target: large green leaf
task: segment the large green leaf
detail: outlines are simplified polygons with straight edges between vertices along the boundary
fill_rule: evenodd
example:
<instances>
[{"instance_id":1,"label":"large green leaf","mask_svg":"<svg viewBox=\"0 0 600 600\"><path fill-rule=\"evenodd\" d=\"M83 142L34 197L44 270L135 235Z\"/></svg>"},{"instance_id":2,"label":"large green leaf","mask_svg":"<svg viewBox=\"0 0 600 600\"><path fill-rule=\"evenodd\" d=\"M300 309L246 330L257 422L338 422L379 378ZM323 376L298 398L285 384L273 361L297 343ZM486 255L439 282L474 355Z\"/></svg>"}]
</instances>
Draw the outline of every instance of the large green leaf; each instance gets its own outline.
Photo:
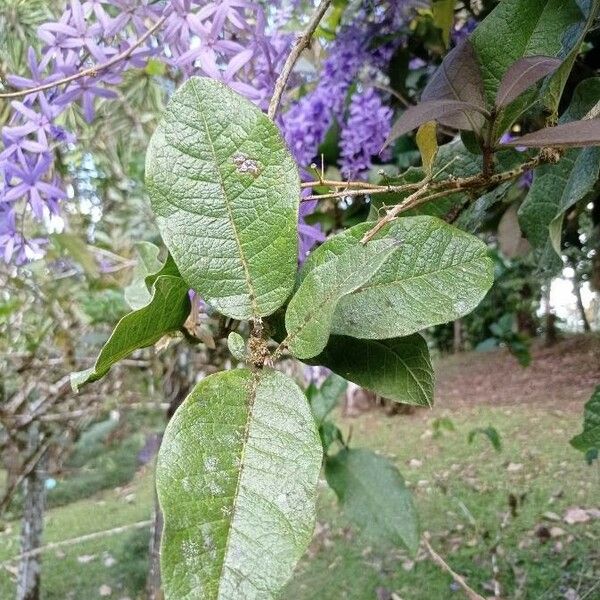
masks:
<instances>
[{"instance_id":1,"label":"large green leaf","mask_svg":"<svg viewBox=\"0 0 600 600\"><path fill-rule=\"evenodd\" d=\"M247 319L270 314L283 304L293 287L297 258L297 224L300 189L296 166L277 128L257 107L222 84L211 79L194 77L190 79L173 95L162 121L152 137L146 160L146 182L161 234L183 277L201 296L223 314L238 319Z\"/></svg>"},{"instance_id":2,"label":"large green leaf","mask_svg":"<svg viewBox=\"0 0 600 600\"><path fill-rule=\"evenodd\" d=\"M160 275L154 283L151 300L147 305L124 316L117 324L110 337L101 350L94 367L81 372L73 373L71 379L74 390L85 384L100 379L109 371L112 366L136 350L152 345L167 333L179 330L184 323L190 311L190 303L187 284L179 277L168 275Z\"/></svg>"},{"instance_id":3,"label":"large green leaf","mask_svg":"<svg viewBox=\"0 0 600 600\"><path fill-rule=\"evenodd\" d=\"M585 406L584 415L583 431L571 439L571 445L582 452L586 452L592 449L600 449L600 386L597 386L592 396Z\"/></svg>"},{"instance_id":4,"label":"large green leaf","mask_svg":"<svg viewBox=\"0 0 600 600\"><path fill-rule=\"evenodd\" d=\"M346 336L332 335L322 353L310 361L327 367L343 377L388 399L402 403L423 406L433 405L434 375L426 341L419 333L407 337L378 340L359 339Z\"/></svg>"},{"instance_id":5,"label":"large green leaf","mask_svg":"<svg viewBox=\"0 0 600 600\"><path fill-rule=\"evenodd\" d=\"M597 182L600 169L600 148L592 147L583 149L567 149L557 165L543 165L536 169L531 187L525 200L519 210L519 224L531 243L544 258L543 264L551 268L560 268L561 263L558 257L553 257L553 249L560 252L560 240L563 218L566 212L589 193ZM559 120L562 123L580 119L596 104L600 95L600 78L592 78L583 81L575 90L571 104Z\"/></svg>"},{"instance_id":6,"label":"large green leaf","mask_svg":"<svg viewBox=\"0 0 600 600\"><path fill-rule=\"evenodd\" d=\"M255 374L245 368L211 375L198 384L175 414L166 429L157 464L157 489L164 520L161 558L163 582L167 600L265 600L276 598L311 539L314 527L316 489L322 458L322 448L307 400L295 383L282 373L270 370Z\"/></svg>"},{"instance_id":7,"label":"large green leaf","mask_svg":"<svg viewBox=\"0 0 600 600\"><path fill-rule=\"evenodd\" d=\"M370 279L353 292L340 299L335 310L331 329L332 333L362 338L380 339L406 336L430 326L453 320L471 312L480 302L493 282L493 264L487 253L487 248L480 240L434 217L418 216L400 218L384 229L381 234L399 241L400 248L392 254ZM330 239L310 255L301 274L305 278L312 270L358 245L364 233L372 227L374 223L362 223Z\"/></svg>"},{"instance_id":8,"label":"large green leaf","mask_svg":"<svg viewBox=\"0 0 600 600\"><path fill-rule=\"evenodd\" d=\"M600 11L600 2L597 0L578 0L578 4L584 17L576 25L571 27L566 34L567 40L564 48L571 50L561 52L560 56L563 60L561 65L553 75L548 80L542 91L545 107L554 114L558 114L557 113L561 97L586 35L593 25Z\"/></svg>"},{"instance_id":9,"label":"large green leaf","mask_svg":"<svg viewBox=\"0 0 600 600\"><path fill-rule=\"evenodd\" d=\"M403 543L414 555L418 549L419 541L418 520L410 492L406 487L402 476L392 463L368 450L356 449L343 449L332 457L326 457L325 472L328 483L337 494L345 514L362 529L364 533L376 541L384 540L396 544Z\"/></svg>"},{"instance_id":10,"label":"large green leaf","mask_svg":"<svg viewBox=\"0 0 600 600\"><path fill-rule=\"evenodd\" d=\"M511 65L522 57L538 55L565 57L574 45L578 43L576 36L572 36L572 29L578 26L585 18L575 0L503 0L482 22L471 35L470 39L480 62L484 81L486 100L490 108L493 104L501 79ZM536 97L536 91L527 92L500 112L496 129L497 136L506 130L509 126Z\"/></svg>"},{"instance_id":11,"label":"large green leaf","mask_svg":"<svg viewBox=\"0 0 600 600\"><path fill-rule=\"evenodd\" d=\"M313 383L307 390L307 394L314 417L318 425L321 425L325 419L337 404L342 394L346 391L347 385L347 381L343 378L335 374L330 374L323 382L319 388L316 388Z\"/></svg>"},{"instance_id":12,"label":"large green leaf","mask_svg":"<svg viewBox=\"0 0 600 600\"><path fill-rule=\"evenodd\" d=\"M283 343L291 353L298 358L308 358L318 355L325 347L330 334L332 321L337 304L346 295L358 289L369 281L385 261L398 250L398 243L391 239L380 239L364 245L360 244L348 247L337 256L333 256L309 272L290 301L285 316L285 324L288 334Z\"/></svg>"}]
</instances>

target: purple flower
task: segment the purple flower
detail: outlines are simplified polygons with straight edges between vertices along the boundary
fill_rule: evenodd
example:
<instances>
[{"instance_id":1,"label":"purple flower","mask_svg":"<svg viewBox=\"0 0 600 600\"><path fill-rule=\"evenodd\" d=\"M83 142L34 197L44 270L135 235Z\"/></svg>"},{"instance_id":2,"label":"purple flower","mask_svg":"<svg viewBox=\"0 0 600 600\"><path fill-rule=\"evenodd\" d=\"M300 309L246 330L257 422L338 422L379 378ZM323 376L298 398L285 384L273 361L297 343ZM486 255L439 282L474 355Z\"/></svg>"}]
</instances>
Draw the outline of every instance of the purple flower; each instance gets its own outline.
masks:
<instances>
[{"instance_id":1,"label":"purple flower","mask_svg":"<svg viewBox=\"0 0 600 600\"><path fill-rule=\"evenodd\" d=\"M467 38L472 31L477 27L478 21L471 17L467 21L455 25L451 32L451 37L454 45L459 44L463 40Z\"/></svg>"},{"instance_id":2,"label":"purple flower","mask_svg":"<svg viewBox=\"0 0 600 600\"><path fill-rule=\"evenodd\" d=\"M6 188L1 201L6 202L13 202L23 197L27 199L33 213L39 220L43 220L45 203L44 198L53 202L66 196L65 192L57 186L42 179L48 173L53 160L51 154L40 154L35 161L24 157L17 163L12 163L6 167L6 174L9 184Z\"/></svg>"},{"instance_id":3,"label":"purple flower","mask_svg":"<svg viewBox=\"0 0 600 600\"><path fill-rule=\"evenodd\" d=\"M392 111L390 107L384 105L379 94L372 88L368 88L366 91L354 94L350 104L348 117L343 127L340 141L341 151L340 163L342 174L346 179L364 178L372 165L372 157L378 155L391 129Z\"/></svg>"}]
</instances>

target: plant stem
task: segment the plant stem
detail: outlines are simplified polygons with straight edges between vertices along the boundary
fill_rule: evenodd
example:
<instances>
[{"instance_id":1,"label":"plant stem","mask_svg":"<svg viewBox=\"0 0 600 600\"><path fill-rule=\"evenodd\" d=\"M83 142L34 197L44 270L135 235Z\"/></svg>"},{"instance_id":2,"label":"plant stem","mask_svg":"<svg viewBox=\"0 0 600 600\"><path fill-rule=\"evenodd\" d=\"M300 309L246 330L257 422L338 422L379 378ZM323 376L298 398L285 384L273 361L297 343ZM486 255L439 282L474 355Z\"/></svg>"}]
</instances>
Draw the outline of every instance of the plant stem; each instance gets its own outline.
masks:
<instances>
[{"instance_id":1,"label":"plant stem","mask_svg":"<svg viewBox=\"0 0 600 600\"><path fill-rule=\"evenodd\" d=\"M296 41L285 62L281 72L276 82L273 95L270 102L267 113L269 118L273 119L277 111L286 85L294 66L304 49L310 46L311 40L313 34L331 3L331 0L322 0L310 19L304 32Z\"/></svg>"}]
</instances>

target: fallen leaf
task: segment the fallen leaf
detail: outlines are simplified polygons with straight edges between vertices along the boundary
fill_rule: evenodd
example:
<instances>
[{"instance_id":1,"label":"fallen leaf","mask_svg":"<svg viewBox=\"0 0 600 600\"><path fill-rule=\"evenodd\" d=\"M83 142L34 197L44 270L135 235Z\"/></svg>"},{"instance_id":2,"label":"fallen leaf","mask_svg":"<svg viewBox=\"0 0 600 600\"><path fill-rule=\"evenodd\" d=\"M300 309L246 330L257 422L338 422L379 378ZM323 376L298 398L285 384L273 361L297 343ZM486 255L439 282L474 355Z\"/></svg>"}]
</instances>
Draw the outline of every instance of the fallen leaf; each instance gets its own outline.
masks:
<instances>
[{"instance_id":1,"label":"fallen leaf","mask_svg":"<svg viewBox=\"0 0 600 600\"><path fill-rule=\"evenodd\" d=\"M104 558L103 563L105 567L111 567L115 564L117 563L116 559L112 556L109 554Z\"/></svg>"},{"instance_id":2,"label":"fallen leaf","mask_svg":"<svg viewBox=\"0 0 600 600\"><path fill-rule=\"evenodd\" d=\"M510 472L517 472L523 469L523 464L519 463L514 463L510 462L507 466L507 471Z\"/></svg>"},{"instance_id":3,"label":"fallen leaf","mask_svg":"<svg viewBox=\"0 0 600 600\"><path fill-rule=\"evenodd\" d=\"M555 526L550 528L550 535L553 539L554 538L562 536L566 534L566 531L559 527Z\"/></svg>"},{"instance_id":4,"label":"fallen leaf","mask_svg":"<svg viewBox=\"0 0 600 600\"><path fill-rule=\"evenodd\" d=\"M402 563L402 567L406 572L410 571L414 568L415 562L411 560L407 560Z\"/></svg>"},{"instance_id":5,"label":"fallen leaf","mask_svg":"<svg viewBox=\"0 0 600 600\"><path fill-rule=\"evenodd\" d=\"M96 558L96 555L81 555L77 557L77 559L78 563L82 564L86 564L90 562Z\"/></svg>"},{"instance_id":6,"label":"fallen leaf","mask_svg":"<svg viewBox=\"0 0 600 600\"><path fill-rule=\"evenodd\" d=\"M568 524L572 525L572 524L588 522L591 518L587 511L580 508L576 507L567 509L564 517L564 521Z\"/></svg>"},{"instance_id":7,"label":"fallen leaf","mask_svg":"<svg viewBox=\"0 0 600 600\"><path fill-rule=\"evenodd\" d=\"M549 511L543 513L543 517L547 520L552 521L560 521L561 517L557 514L553 512Z\"/></svg>"}]
</instances>

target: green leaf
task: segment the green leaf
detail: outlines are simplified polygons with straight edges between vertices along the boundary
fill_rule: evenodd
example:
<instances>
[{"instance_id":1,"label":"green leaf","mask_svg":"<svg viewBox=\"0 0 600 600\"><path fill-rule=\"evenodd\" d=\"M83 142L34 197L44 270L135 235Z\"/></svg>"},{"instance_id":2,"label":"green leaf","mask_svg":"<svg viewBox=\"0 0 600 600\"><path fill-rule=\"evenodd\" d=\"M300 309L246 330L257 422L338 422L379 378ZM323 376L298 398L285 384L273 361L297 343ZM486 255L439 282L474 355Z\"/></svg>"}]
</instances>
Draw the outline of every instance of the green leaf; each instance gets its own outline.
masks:
<instances>
[{"instance_id":1,"label":"green leaf","mask_svg":"<svg viewBox=\"0 0 600 600\"><path fill-rule=\"evenodd\" d=\"M477 435L482 435L486 437L492 445L497 452L500 452L502 448L501 439L499 433L493 426L489 426L485 428L475 428L471 430L468 434L468 443L472 444L474 440Z\"/></svg>"},{"instance_id":2,"label":"green leaf","mask_svg":"<svg viewBox=\"0 0 600 600\"><path fill-rule=\"evenodd\" d=\"M570 49L567 54L561 53L562 63L555 73L548 80L542 91L545 106L553 115L557 115L560 100L567 82L584 40L587 34L597 17L600 10L600 2L597 0L584 0L578 3L583 15L583 19L569 29L566 35L568 36L566 47Z\"/></svg>"},{"instance_id":3,"label":"green leaf","mask_svg":"<svg viewBox=\"0 0 600 600\"><path fill-rule=\"evenodd\" d=\"M153 345L166 334L178 330L184 323L190 311L190 303L187 284L180 278L167 275L158 276L154 284L152 297L149 303L145 306L124 316L117 324L110 337L101 350L94 367L71 375L71 384L76 391L83 385L97 380L106 375L112 366L138 349Z\"/></svg>"},{"instance_id":4,"label":"green leaf","mask_svg":"<svg viewBox=\"0 0 600 600\"><path fill-rule=\"evenodd\" d=\"M239 333L231 331L229 334L227 341L228 348L234 358L240 361L246 361L247 359L246 343L243 337Z\"/></svg>"},{"instance_id":5,"label":"green leaf","mask_svg":"<svg viewBox=\"0 0 600 600\"><path fill-rule=\"evenodd\" d=\"M432 171L440 173L436 176L435 181L444 181L451 177L468 177L481 173L483 168L483 160L481 154L474 154L467 150L460 138L439 147ZM444 218L449 212L468 202L470 198L467 193L463 192L449 195L420 205L403 213L404 216L428 215ZM371 208L368 219L375 219L381 216L380 209L384 206L398 204L409 195L412 191L379 194L375 195L371 199ZM497 166L498 170L511 170L523 162L523 155L512 148L506 148L496 153ZM401 185L420 182L425 176L423 169L411 167L405 171L398 177L384 179L381 184Z\"/></svg>"},{"instance_id":6,"label":"green leaf","mask_svg":"<svg viewBox=\"0 0 600 600\"><path fill-rule=\"evenodd\" d=\"M519 210L519 222L530 243L537 249L539 255L547 257L543 264L559 269L562 263L556 258L552 259L553 250L560 254L560 241L563 219L566 212L590 192L598 179L600 171L600 148L571 149L566 151L556 165L543 165L536 169L531 187L525 200ZM573 95L572 102L559 121L564 123L580 119L594 106L600 95L600 78L589 78L578 85Z\"/></svg>"},{"instance_id":7,"label":"green leaf","mask_svg":"<svg viewBox=\"0 0 600 600\"><path fill-rule=\"evenodd\" d=\"M432 7L433 21L434 25L442 31L442 38L447 49L449 45L450 37L450 33L454 23L454 10L456 2L455 0L432 0Z\"/></svg>"},{"instance_id":8,"label":"green leaf","mask_svg":"<svg viewBox=\"0 0 600 600\"><path fill-rule=\"evenodd\" d=\"M384 229L381 233L398 241L400 248L392 254L370 279L338 302L332 322L332 333L370 339L380 339L406 336L431 326L453 320L469 313L477 306L493 283L493 263L487 252L487 247L478 239L434 217L419 216L400 218ZM366 222L351 228L327 241L310 255L301 273L303 278L318 266L360 244L360 239L374 224Z\"/></svg>"},{"instance_id":9,"label":"green leaf","mask_svg":"<svg viewBox=\"0 0 600 600\"><path fill-rule=\"evenodd\" d=\"M489 209L502 200L506 195L513 182L508 181L501 184L489 192L481 196L463 211L454 223L458 227L471 233L475 233L480 230L487 216Z\"/></svg>"},{"instance_id":10,"label":"green leaf","mask_svg":"<svg viewBox=\"0 0 600 600\"><path fill-rule=\"evenodd\" d=\"M391 462L367 450L357 449L343 449L332 457L326 457L325 470L327 481L338 497L345 515L350 519L375 541L385 540L394 544L404 544L413 555L417 552L419 544L419 532L417 516L409 490L406 488L403 477Z\"/></svg>"},{"instance_id":11,"label":"green leaf","mask_svg":"<svg viewBox=\"0 0 600 600\"><path fill-rule=\"evenodd\" d=\"M434 375L426 341L419 333L407 337L378 340L366 340L332 334L324 351L310 362L325 366L345 378L386 398L397 402L421 406L429 406L433 405Z\"/></svg>"},{"instance_id":12,"label":"green leaf","mask_svg":"<svg viewBox=\"0 0 600 600\"><path fill-rule=\"evenodd\" d=\"M150 301L151 295L147 285L145 279L149 274L158 272L161 268L162 264L159 259L159 247L149 242L143 241L135 245L138 256L138 260L134 270L131 282L124 290L125 299L130 308L135 310L144 306Z\"/></svg>"},{"instance_id":13,"label":"green leaf","mask_svg":"<svg viewBox=\"0 0 600 600\"><path fill-rule=\"evenodd\" d=\"M456 429L453 422L450 418L446 417L441 417L436 419L432 422L433 436L435 438L440 438L442 435L442 431L445 430L453 433Z\"/></svg>"},{"instance_id":14,"label":"green leaf","mask_svg":"<svg viewBox=\"0 0 600 600\"><path fill-rule=\"evenodd\" d=\"M524 56L543 55L563 58L577 42L569 36L570 30L581 22L583 16L575 0L503 0L480 24L471 35L470 39L480 62L484 81L486 100L489 107L493 106L500 82L511 65ZM536 98L536 90L524 94L500 112L495 130L495 137L499 137Z\"/></svg>"},{"instance_id":15,"label":"green leaf","mask_svg":"<svg viewBox=\"0 0 600 600\"><path fill-rule=\"evenodd\" d=\"M319 427L319 432L324 452L327 452L336 441L342 446L345 445L342 432L332 421L324 421Z\"/></svg>"},{"instance_id":16,"label":"green leaf","mask_svg":"<svg viewBox=\"0 0 600 600\"><path fill-rule=\"evenodd\" d=\"M583 452L588 452L594 449L600 449L600 386L597 386L593 394L586 404L584 410L583 432L573 437L570 442L573 447Z\"/></svg>"},{"instance_id":17,"label":"green leaf","mask_svg":"<svg viewBox=\"0 0 600 600\"><path fill-rule=\"evenodd\" d=\"M398 244L392 239L381 239L364 245L359 243L353 247L348 247L338 256L333 256L309 272L290 301L285 316L285 324L288 334L283 343L292 354L298 358L308 358L318 355L325 347L330 334L332 320L338 302L346 295L358 289L369 281L381 266L398 248ZM327 248L329 241L321 246Z\"/></svg>"},{"instance_id":18,"label":"green leaf","mask_svg":"<svg viewBox=\"0 0 600 600\"><path fill-rule=\"evenodd\" d=\"M256 106L221 83L210 79L192 77L173 95L162 121L152 137L146 160L146 182L161 234L183 277L203 298L223 314L238 319L248 319L270 314L283 304L293 287L297 265L297 224L300 189L297 168L276 126Z\"/></svg>"},{"instance_id":19,"label":"green leaf","mask_svg":"<svg viewBox=\"0 0 600 600\"><path fill-rule=\"evenodd\" d=\"M206 600L275 599L311 540L315 521L316 488L322 460L322 447L308 403L298 386L286 375L270 369L255 374L246 368L211 375L199 383L176 412L166 428L157 463L156 481L160 505L164 515L164 525L161 556L162 575L166 598L173 600L189 599Z\"/></svg>"},{"instance_id":20,"label":"green leaf","mask_svg":"<svg viewBox=\"0 0 600 600\"><path fill-rule=\"evenodd\" d=\"M334 374L332 374L321 384L320 388L314 390L310 397L310 405L317 424L321 425L324 420L335 407L341 395L346 391L347 383L345 379Z\"/></svg>"}]
</instances>

